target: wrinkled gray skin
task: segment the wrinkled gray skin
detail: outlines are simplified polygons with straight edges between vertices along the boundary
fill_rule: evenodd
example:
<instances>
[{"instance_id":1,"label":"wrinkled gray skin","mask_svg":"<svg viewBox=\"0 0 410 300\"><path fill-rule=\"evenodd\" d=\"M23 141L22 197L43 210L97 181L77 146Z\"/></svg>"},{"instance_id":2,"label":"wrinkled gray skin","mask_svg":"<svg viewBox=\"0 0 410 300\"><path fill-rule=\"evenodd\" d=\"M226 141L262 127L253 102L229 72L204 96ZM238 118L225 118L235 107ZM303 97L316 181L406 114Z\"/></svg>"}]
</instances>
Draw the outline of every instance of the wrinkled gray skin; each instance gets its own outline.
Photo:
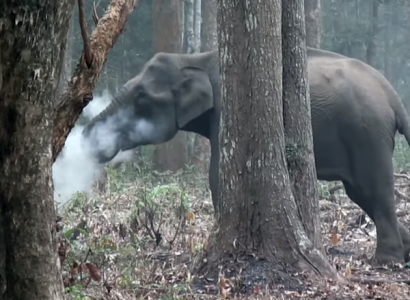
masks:
<instances>
[{"instance_id":1,"label":"wrinkled gray skin","mask_svg":"<svg viewBox=\"0 0 410 300\"><path fill-rule=\"evenodd\" d=\"M348 196L364 210L377 225L377 247L373 263L404 262L410 250L410 233L397 219L395 212L392 153L394 149L394 139L396 131L404 135L410 145L410 131L405 111L399 97L387 80L377 71L363 62L334 53L316 49L308 48L308 72L311 95L312 119L317 178L326 181L342 181ZM202 135L211 141L211 158L209 178L214 208L218 209L219 128L220 118L221 85L218 52L214 51L200 54L186 55L158 53L147 63L140 74L126 83L111 105L88 124L83 133L92 141L95 155L101 163L109 161L121 150L127 150L143 145L164 143L174 137L178 130L194 132ZM108 141L97 125L108 121L112 125L115 139Z\"/></svg>"}]
</instances>

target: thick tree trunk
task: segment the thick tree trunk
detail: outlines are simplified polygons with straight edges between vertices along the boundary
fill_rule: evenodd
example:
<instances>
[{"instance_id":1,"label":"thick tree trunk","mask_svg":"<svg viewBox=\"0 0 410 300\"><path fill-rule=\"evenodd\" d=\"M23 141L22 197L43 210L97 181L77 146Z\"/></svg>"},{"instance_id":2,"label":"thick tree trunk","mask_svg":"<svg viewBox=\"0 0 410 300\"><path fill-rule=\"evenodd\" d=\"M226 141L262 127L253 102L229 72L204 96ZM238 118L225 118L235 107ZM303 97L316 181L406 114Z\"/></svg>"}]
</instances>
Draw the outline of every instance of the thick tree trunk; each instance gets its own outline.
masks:
<instances>
[{"instance_id":1,"label":"thick tree trunk","mask_svg":"<svg viewBox=\"0 0 410 300\"><path fill-rule=\"evenodd\" d=\"M182 38L181 29L182 15L183 11L182 9L181 0L155 0L154 3L153 15L154 47L155 51L157 52L182 53ZM176 171L184 167L187 161L187 147L186 134L180 130L173 139L166 143L156 146L154 153L154 168L159 171Z\"/></svg>"},{"instance_id":2,"label":"thick tree trunk","mask_svg":"<svg viewBox=\"0 0 410 300\"><path fill-rule=\"evenodd\" d=\"M307 46L317 48L321 47L322 23L321 0L304 0L305 9L306 29L306 42Z\"/></svg>"},{"instance_id":3,"label":"thick tree trunk","mask_svg":"<svg viewBox=\"0 0 410 300\"><path fill-rule=\"evenodd\" d=\"M287 165L293 193L305 231L316 249L323 251L319 216L317 179L314 159L311 117L310 95L307 74L307 58L305 42L306 37L303 13L303 2L296 0L282 0L282 51L283 73L283 105L286 151Z\"/></svg>"},{"instance_id":4,"label":"thick tree trunk","mask_svg":"<svg viewBox=\"0 0 410 300\"><path fill-rule=\"evenodd\" d=\"M87 65L84 53L80 57L77 67L68 85L67 92L63 94L62 99L56 108L54 119L55 125L53 143L53 160L54 162L63 148L67 137L74 125L83 109L92 99L93 91L103 69L109 53L118 38L122 32L128 17L133 11L139 0L112 0L106 11L105 15L100 19L97 26L89 38L89 45L91 56L91 60L90 65Z\"/></svg>"},{"instance_id":5,"label":"thick tree trunk","mask_svg":"<svg viewBox=\"0 0 410 300\"><path fill-rule=\"evenodd\" d=\"M258 271L266 271L269 277L273 269L281 268L282 264L317 274L335 276L336 272L331 268L322 253L314 247L308 238L298 214L298 209L292 194L289 176L286 165L282 94L281 0L268 0L261 2L250 2L245 6L240 1L218 2L218 33L221 62L223 108L221 120L220 147L220 190L221 208L216 227L211 234L206 252L207 263L201 271L209 271L217 268L222 259L248 260L251 254L258 257L258 262L264 265L269 261L270 267ZM288 0L295 8L297 0ZM303 18L298 25L304 26Z\"/></svg>"},{"instance_id":6,"label":"thick tree trunk","mask_svg":"<svg viewBox=\"0 0 410 300\"><path fill-rule=\"evenodd\" d=\"M0 35L0 168L0 223L2 232L0 241L2 245L0 257L5 258L1 267L5 272L0 280L5 290L0 299L63 299L63 290L56 244L55 217L51 175L52 159L53 111L55 93L60 77L69 22L73 9L74 0L55 1L8 1L2 5Z\"/></svg>"}]
</instances>

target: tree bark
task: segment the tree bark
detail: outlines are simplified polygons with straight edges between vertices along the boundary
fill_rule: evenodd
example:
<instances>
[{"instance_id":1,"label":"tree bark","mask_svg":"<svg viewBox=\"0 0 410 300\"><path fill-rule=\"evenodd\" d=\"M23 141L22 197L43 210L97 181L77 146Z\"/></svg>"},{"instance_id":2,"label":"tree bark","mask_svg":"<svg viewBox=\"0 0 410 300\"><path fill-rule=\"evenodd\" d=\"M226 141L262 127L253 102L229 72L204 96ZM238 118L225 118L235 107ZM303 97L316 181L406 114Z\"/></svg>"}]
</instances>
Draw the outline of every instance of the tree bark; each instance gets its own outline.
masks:
<instances>
[{"instance_id":1,"label":"tree bark","mask_svg":"<svg viewBox=\"0 0 410 300\"><path fill-rule=\"evenodd\" d=\"M64 146L66 138L73 127L83 109L92 99L93 91L103 69L109 53L118 38L122 32L128 17L133 11L139 0L113 0L108 7L104 16L98 22L97 26L93 32L89 39L89 47L92 58L90 66L87 65L83 51L76 69L68 85L67 92L62 96L62 100L55 109L54 120L55 124L53 142L53 162L57 158Z\"/></svg>"},{"instance_id":2,"label":"tree bark","mask_svg":"<svg viewBox=\"0 0 410 300\"><path fill-rule=\"evenodd\" d=\"M305 12L304 11L306 22L306 42L307 46L317 48L321 47L322 23L321 0L304 0Z\"/></svg>"},{"instance_id":3,"label":"tree bark","mask_svg":"<svg viewBox=\"0 0 410 300\"><path fill-rule=\"evenodd\" d=\"M0 279L1 287L0 299L63 299L63 288L57 251L54 206L51 175L52 157L51 147L53 130L53 114L54 100L60 76L70 18L73 10L74 0L61 0L59 1L8 1L2 4L1 13L0 46L0 169L2 173L0 177L0 201L1 247L0 251L2 274Z\"/></svg>"},{"instance_id":4,"label":"tree bark","mask_svg":"<svg viewBox=\"0 0 410 300\"><path fill-rule=\"evenodd\" d=\"M55 98L56 104L63 99L61 97L67 90L69 81L71 77L72 73L72 61L74 41L74 15L72 15L71 19L70 17L69 28L67 38L67 42L66 47L64 53L63 65L63 69L60 75L59 85L58 86L56 96Z\"/></svg>"},{"instance_id":5,"label":"tree bark","mask_svg":"<svg viewBox=\"0 0 410 300\"><path fill-rule=\"evenodd\" d=\"M154 3L153 22L154 40L154 50L157 52L180 53L182 52L182 38L181 29L182 15L183 11L182 9L181 0L155 0ZM154 169L161 171L176 171L183 168L187 161L187 145L186 134L180 130L175 137L166 143L156 146L154 153Z\"/></svg>"},{"instance_id":6,"label":"tree bark","mask_svg":"<svg viewBox=\"0 0 410 300\"><path fill-rule=\"evenodd\" d=\"M222 80L223 109L221 118L220 147L220 191L221 207L216 226L210 236L208 246L205 251L206 264L199 267L199 271L211 271L235 257L237 261L247 261L251 255L258 258L252 265L258 262L270 266L265 269L258 268L258 272L265 271L269 276L274 269L283 270L283 264L294 267L298 270L310 271L314 274L336 277L336 273L330 266L319 250L315 248L308 238L298 214L298 210L292 194L285 154L285 140L283 120L282 85L281 0L269 0L261 2L248 2L244 6L241 1L218 1L218 34ZM292 3L292 8L296 7L298 0L285 0Z\"/></svg>"},{"instance_id":7,"label":"tree bark","mask_svg":"<svg viewBox=\"0 0 410 300\"><path fill-rule=\"evenodd\" d=\"M296 0L282 0L282 51L283 73L283 107L287 164L292 190L305 231L316 249L324 252L321 235L319 213L317 180L313 147L313 139L311 118L310 94L307 73L307 56L305 43L306 37L303 2Z\"/></svg>"}]
</instances>

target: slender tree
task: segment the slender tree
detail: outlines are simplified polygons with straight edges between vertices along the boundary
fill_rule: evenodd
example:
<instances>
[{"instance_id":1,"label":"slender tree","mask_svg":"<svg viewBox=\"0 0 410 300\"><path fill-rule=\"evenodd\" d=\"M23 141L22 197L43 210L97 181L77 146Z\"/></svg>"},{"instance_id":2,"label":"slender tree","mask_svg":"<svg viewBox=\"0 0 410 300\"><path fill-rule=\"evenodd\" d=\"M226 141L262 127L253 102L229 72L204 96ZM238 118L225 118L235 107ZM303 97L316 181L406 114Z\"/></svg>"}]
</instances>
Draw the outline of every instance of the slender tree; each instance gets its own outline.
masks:
<instances>
[{"instance_id":1,"label":"slender tree","mask_svg":"<svg viewBox=\"0 0 410 300\"><path fill-rule=\"evenodd\" d=\"M0 153L0 235L1 279L0 299L63 299L63 290L56 244L55 217L51 174L52 154L53 116L54 99L60 76L70 19L73 9L74 0L44 1L3 1L0 6Z\"/></svg>"},{"instance_id":2,"label":"slender tree","mask_svg":"<svg viewBox=\"0 0 410 300\"><path fill-rule=\"evenodd\" d=\"M183 12L181 0L155 0L153 12L154 50L158 52L181 53L183 44L181 29L183 28L182 23L182 16ZM173 139L166 143L156 146L154 153L154 168L160 171L164 171L168 170L173 171L183 168L187 161L187 141L185 132L180 131Z\"/></svg>"}]
</instances>

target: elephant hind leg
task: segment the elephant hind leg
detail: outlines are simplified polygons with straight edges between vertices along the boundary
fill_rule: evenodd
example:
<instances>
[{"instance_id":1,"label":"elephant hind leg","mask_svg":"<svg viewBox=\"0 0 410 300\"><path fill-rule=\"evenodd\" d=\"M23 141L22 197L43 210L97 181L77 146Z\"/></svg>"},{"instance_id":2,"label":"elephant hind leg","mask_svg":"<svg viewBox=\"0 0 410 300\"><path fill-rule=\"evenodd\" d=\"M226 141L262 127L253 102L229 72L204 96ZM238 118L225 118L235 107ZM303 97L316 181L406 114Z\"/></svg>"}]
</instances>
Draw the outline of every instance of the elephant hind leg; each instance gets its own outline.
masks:
<instances>
[{"instance_id":1,"label":"elephant hind leg","mask_svg":"<svg viewBox=\"0 0 410 300\"><path fill-rule=\"evenodd\" d=\"M397 219L395 211L393 180L388 180L380 182L377 180L370 180L365 184L351 184L343 181L346 192L350 199L360 206L369 216L375 223L377 231L377 243L375 255L372 259L373 263L378 264L383 264L392 262L403 262L407 254L405 250L408 251L410 246L410 235L408 231ZM368 180L373 175L366 174ZM371 179L381 178L376 176ZM404 249L403 242L407 248Z\"/></svg>"}]
</instances>

